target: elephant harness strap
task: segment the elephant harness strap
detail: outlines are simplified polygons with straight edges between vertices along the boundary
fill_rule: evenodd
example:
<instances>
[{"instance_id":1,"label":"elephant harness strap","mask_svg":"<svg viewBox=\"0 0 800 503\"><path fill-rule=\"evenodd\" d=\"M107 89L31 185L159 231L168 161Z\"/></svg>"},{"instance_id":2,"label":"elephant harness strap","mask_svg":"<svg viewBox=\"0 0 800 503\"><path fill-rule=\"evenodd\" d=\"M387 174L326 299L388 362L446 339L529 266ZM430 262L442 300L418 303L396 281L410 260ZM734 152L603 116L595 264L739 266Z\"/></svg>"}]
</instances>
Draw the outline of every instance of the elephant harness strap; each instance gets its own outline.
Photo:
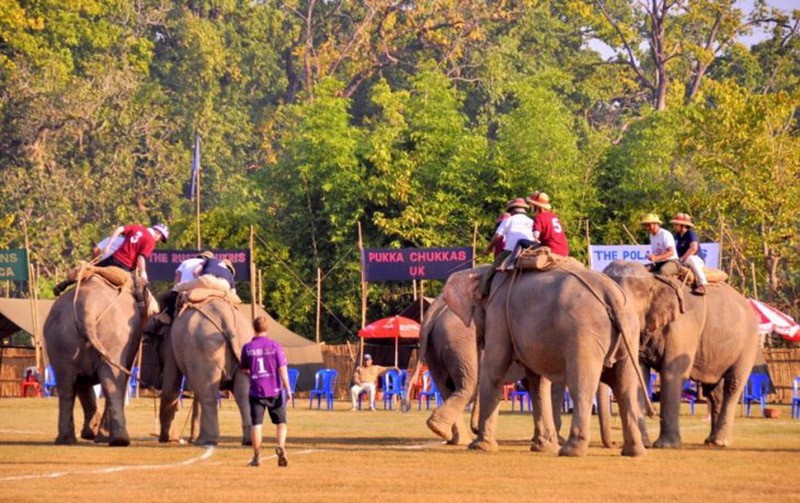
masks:
<instances>
[{"instance_id":1,"label":"elephant harness strap","mask_svg":"<svg viewBox=\"0 0 800 503\"><path fill-rule=\"evenodd\" d=\"M233 347L233 341L235 338L235 333L233 334L221 327L217 320L202 308L208 304L215 301L225 303L233 313L236 308L230 300L226 299L224 295L215 295L211 294L206 296L201 300L197 301L192 300L191 292L183 293L179 301L180 309L176 318L182 314L187 309L194 309L209 321L225 339L228 343L237 361L239 357ZM233 319L235 325L237 318L234 314ZM234 324L234 330L236 329Z\"/></svg>"},{"instance_id":2,"label":"elephant harness strap","mask_svg":"<svg viewBox=\"0 0 800 503\"><path fill-rule=\"evenodd\" d=\"M668 277L657 274L653 274L654 279L663 283L675 291L678 301L680 314L685 314L685 301L683 292L683 288L685 284L686 277L684 277L684 282L680 284Z\"/></svg>"}]
</instances>

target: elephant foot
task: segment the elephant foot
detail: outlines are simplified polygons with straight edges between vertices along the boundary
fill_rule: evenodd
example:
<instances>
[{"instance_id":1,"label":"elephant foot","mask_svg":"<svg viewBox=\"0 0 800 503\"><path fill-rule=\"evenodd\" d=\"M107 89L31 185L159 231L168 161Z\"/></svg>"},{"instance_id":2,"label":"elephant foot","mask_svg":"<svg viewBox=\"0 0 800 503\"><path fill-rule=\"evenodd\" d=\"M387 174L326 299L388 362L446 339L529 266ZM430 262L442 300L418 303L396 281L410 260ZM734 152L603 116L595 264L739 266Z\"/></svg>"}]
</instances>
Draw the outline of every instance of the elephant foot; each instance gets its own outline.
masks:
<instances>
[{"instance_id":1,"label":"elephant foot","mask_svg":"<svg viewBox=\"0 0 800 503\"><path fill-rule=\"evenodd\" d=\"M97 435L94 437L93 442L97 444L104 443L108 443L111 441L111 437L107 435L101 433Z\"/></svg>"},{"instance_id":2,"label":"elephant foot","mask_svg":"<svg viewBox=\"0 0 800 503\"><path fill-rule=\"evenodd\" d=\"M495 452L499 449L496 441L492 440L480 439L476 439L467 447L471 450L477 450L487 452Z\"/></svg>"},{"instance_id":3,"label":"elephant foot","mask_svg":"<svg viewBox=\"0 0 800 503\"><path fill-rule=\"evenodd\" d=\"M567 441L568 440L559 434L558 437L558 444L559 446L563 446Z\"/></svg>"},{"instance_id":4,"label":"elephant foot","mask_svg":"<svg viewBox=\"0 0 800 503\"><path fill-rule=\"evenodd\" d=\"M213 440L203 439L199 438L191 441L192 444L196 446L205 447L213 447L217 446L217 441Z\"/></svg>"},{"instance_id":5,"label":"elephant foot","mask_svg":"<svg viewBox=\"0 0 800 503\"><path fill-rule=\"evenodd\" d=\"M535 452L539 452L553 454L559 451L559 443L552 441L545 441L537 439L532 442L530 449L530 451Z\"/></svg>"},{"instance_id":6,"label":"elephant foot","mask_svg":"<svg viewBox=\"0 0 800 503\"><path fill-rule=\"evenodd\" d=\"M661 436L652 444L652 448L671 449L679 449L683 446L680 438L672 438Z\"/></svg>"},{"instance_id":7,"label":"elephant foot","mask_svg":"<svg viewBox=\"0 0 800 503\"><path fill-rule=\"evenodd\" d=\"M707 438L704 442L704 446L715 448L725 448L730 446L730 441L727 441L716 438Z\"/></svg>"},{"instance_id":8,"label":"elephant foot","mask_svg":"<svg viewBox=\"0 0 800 503\"><path fill-rule=\"evenodd\" d=\"M77 439L74 434L70 435L61 435L57 436L54 442L55 445L73 445L77 443Z\"/></svg>"},{"instance_id":9,"label":"elephant foot","mask_svg":"<svg viewBox=\"0 0 800 503\"><path fill-rule=\"evenodd\" d=\"M448 424L448 423L438 418L434 414L426 420L426 424L431 431L445 440L449 442L453 439L452 431L453 423Z\"/></svg>"},{"instance_id":10,"label":"elephant foot","mask_svg":"<svg viewBox=\"0 0 800 503\"><path fill-rule=\"evenodd\" d=\"M463 424L459 425L453 425L452 430L452 438L446 443L449 445L457 445L455 446L468 445L469 439L464 428Z\"/></svg>"},{"instance_id":11,"label":"elephant foot","mask_svg":"<svg viewBox=\"0 0 800 503\"><path fill-rule=\"evenodd\" d=\"M635 444L633 445L624 445L621 451L621 456L638 457L646 455L646 450L643 444Z\"/></svg>"},{"instance_id":12,"label":"elephant foot","mask_svg":"<svg viewBox=\"0 0 800 503\"><path fill-rule=\"evenodd\" d=\"M95 439L97 435L95 431L91 428L88 426L84 426L81 432L80 437L81 439L88 440L93 440Z\"/></svg>"},{"instance_id":13,"label":"elephant foot","mask_svg":"<svg viewBox=\"0 0 800 503\"><path fill-rule=\"evenodd\" d=\"M558 456L581 457L586 456L588 452L588 447L587 442L578 442L570 440L559 449Z\"/></svg>"},{"instance_id":14,"label":"elephant foot","mask_svg":"<svg viewBox=\"0 0 800 503\"><path fill-rule=\"evenodd\" d=\"M126 447L130 445L130 439L127 434L114 437L109 441L109 446L114 447Z\"/></svg>"}]
</instances>

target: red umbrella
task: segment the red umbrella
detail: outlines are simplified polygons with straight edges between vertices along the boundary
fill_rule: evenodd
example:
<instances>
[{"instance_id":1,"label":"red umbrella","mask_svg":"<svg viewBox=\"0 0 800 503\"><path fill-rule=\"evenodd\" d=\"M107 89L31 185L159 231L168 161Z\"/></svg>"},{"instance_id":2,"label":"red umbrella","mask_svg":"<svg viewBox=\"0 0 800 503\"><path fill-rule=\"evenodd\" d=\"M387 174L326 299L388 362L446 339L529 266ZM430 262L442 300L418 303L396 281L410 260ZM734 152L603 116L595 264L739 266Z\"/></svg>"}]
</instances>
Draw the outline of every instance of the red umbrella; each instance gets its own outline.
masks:
<instances>
[{"instance_id":1,"label":"red umbrella","mask_svg":"<svg viewBox=\"0 0 800 503\"><path fill-rule=\"evenodd\" d=\"M359 338L419 338L420 328L420 324L414 320L400 316L394 316L387 318L381 319L371 323L358 331Z\"/></svg>"},{"instance_id":2,"label":"red umbrella","mask_svg":"<svg viewBox=\"0 0 800 503\"><path fill-rule=\"evenodd\" d=\"M774 331L780 335L785 339L791 341L800 341L800 325L791 317L766 304L754 299L747 299L756 313L759 321L759 332L764 333Z\"/></svg>"},{"instance_id":3,"label":"red umbrella","mask_svg":"<svg viewBox=\"0 0 800 503\"><path fill-rule=\"evenodd\" d=\"M400 316L394 316L387 318L381 319L371 323L358 331L359 337L363 339L372 338L384 338L395 339L395 368L398 363L399 339L418 339L420 335L420 324L414 320ZM363 340L361 346L363 359Z\"/></svg>"}]
</instances>

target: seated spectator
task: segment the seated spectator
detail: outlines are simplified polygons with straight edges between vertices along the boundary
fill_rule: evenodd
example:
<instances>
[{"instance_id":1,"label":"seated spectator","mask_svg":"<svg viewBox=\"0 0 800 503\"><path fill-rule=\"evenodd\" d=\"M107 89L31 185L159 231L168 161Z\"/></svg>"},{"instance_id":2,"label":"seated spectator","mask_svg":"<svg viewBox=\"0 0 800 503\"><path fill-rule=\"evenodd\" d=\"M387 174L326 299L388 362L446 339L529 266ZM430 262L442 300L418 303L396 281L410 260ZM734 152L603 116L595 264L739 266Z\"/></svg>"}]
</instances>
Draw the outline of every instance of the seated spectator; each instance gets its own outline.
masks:
<instances>
[{"instance_id":1,"label":"seated spectator","mask_svg":"<svg viewBox=\"0 0 800 503\"><path fill-rule=\"evenodd\" d=\"M359 393L366 391L369 395L370 410L375 411L375 398L378 379L382 374L386 372L389 368L373 364L371 354L364 354L364 365L356 367L352 378L351 393L352 411L357 410L358 400Z\"/></svg>"}]
</instances>

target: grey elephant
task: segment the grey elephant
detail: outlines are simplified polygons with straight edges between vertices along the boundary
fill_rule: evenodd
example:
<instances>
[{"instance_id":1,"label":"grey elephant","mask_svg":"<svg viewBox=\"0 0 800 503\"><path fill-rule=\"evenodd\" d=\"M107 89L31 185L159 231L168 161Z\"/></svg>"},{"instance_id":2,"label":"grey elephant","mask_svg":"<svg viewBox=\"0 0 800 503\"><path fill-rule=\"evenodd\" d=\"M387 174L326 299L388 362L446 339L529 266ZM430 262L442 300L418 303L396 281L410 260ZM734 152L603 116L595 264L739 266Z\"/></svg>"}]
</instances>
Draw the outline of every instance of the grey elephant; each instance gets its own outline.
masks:
<instances>
[{"instance_id":1,"label":"grey elephant","mask_svg":"<svg viewBox=\"0 0 800 503\"><path fill-rule=\"evenodd\" d=\"M161 341L161 358L163 362L163 376L160 415L161 430L158 441L165 442L178 441L173 425L183 375L194 394L194 403L200 406L200 422L199 435L193 440L196 445L216 445L220 435L218 415L218 398L221 389L231 387L240 412L242 424L242 443L249 445L251 424L248 395L249 391L249 378L239 371L242 347L253 338L253 331L249 319L243 315L235 305L221 298L213 298L207 302L188 305L177 315L170 328Z\"/></svg>"},{"instance_id":2,"label":"grey elephant","mask_svg":"<svg viewBox=\"0 0 800 503\"><path fill-rule=\"evenodd\" d=\"M443 295L439 295L425 312L424 320L420 332L419 360L411 383L416 379L423 361L427 364L432 377L443 396L443 405L435 409L426 422L427 426L451 445L460 445L468 443L469 433L464 424L463 413L467 405L474 402L477 389L480 346L474 323L467 327L447 306ZM564 399L565 385L554 385L552 389L552 408L556 433L561 429L561 410ZM601 420L601 436L604 446L611 447L609 413L599 413ZM505 377L506 381L516 381L524 377L525 371L518 365L512 364ZM608 387L602 383L598 399L598 408L608 407ZM477 434L478 407L476 403L471 415L471 430Z\"/></svg>"},{"instance_id":3,"label":"grey elephant","mask_svg":"<svg viewBox=\"0 0 800 503\"><path fill-rule=\"evenodd\" d=\"M58 433L55 444L75 444L76 440L73 413L75 398L79 398L84 414L84 421L80 437L91 440L97 436L97 406L93 386L99 383L106 398L106 419L110 435L109 442L110 446L126 446L130 444L124 411L125 396L131 367L139 347L141 315L132 291L128 286L119 290L97 276L91 276L74 289L60 296L53 305L44 324L44 337L48 357L56 376L59 406Z\"/></svg>"},{"instance_id":4,"label":"grey elephant","mask_svg":"<svg viewBox=\"0 0 800 503\"><path fill-rule=\"evenodd\" d=\"M714 446L727 446L731 444L735 409L752 368L758 348L757 320L752 309L744 297L726 283L712 284L705 296L692 295L687 286L676 288L666 281L648 272L643 265L635 262L614 261L603 271L622 286L634 303L642 329L641 335L640 360L645 367L656 369L661 376L661 400L660 437L653 443L653 447L680 448L679 411L684 380L689 378L699 381L709 401L711 413L711 432L704 443Z\"/></svg>"},{"instance_id":5,"label":"grey elephant","mask_svg":"<svg viewBox=\"0 0 800 503\"><path fill-rule=\"evenodd\" d=\"M475 321L478 331L485 336L485 351L479 366L479 413L478 438L469 446L474 449L496 450L495 431L502 380L513 358L525 367L534 397L534 440L531 450L555 451L558 447L551 402L551 382L566 383L573 397L574 409L569 437L559 451L559 455L576 456L585 455L588 448L592 400L601 379L611 385L619 401L623 430L622 455L637 456L645 453L640 430L643 420L637 398L638 388L643 385L636 360L639 328L638 317L626 300L621 289L606 276L586 269L564 270L559 268L545 272L495 275L488 299L480 300L479 282L483 271L464 271L452 274L445 285L445 299L449 308L467 325Z\"/></svg>"},{"instance_id":6,"label":"grey elephant","mask_svg":"<svg viewBox=\"0 0 800 503\"><path fill-rule=\"evenodd\" d=\"M430 374L443 397L443 404L432 412L426 423L431 430L452 445L466 444L470 436L463 422L463 413L467 405L474 400L477 384L478 362L478 348L474 324L467 326L451 312L444 301L443 296L439 295L425 312L420 334L419 360L415 372L409 382L414 381L418 375L423 361L427 364ZM410 398L406 395L406 405Z\"/></svg>"}]
</instances>

